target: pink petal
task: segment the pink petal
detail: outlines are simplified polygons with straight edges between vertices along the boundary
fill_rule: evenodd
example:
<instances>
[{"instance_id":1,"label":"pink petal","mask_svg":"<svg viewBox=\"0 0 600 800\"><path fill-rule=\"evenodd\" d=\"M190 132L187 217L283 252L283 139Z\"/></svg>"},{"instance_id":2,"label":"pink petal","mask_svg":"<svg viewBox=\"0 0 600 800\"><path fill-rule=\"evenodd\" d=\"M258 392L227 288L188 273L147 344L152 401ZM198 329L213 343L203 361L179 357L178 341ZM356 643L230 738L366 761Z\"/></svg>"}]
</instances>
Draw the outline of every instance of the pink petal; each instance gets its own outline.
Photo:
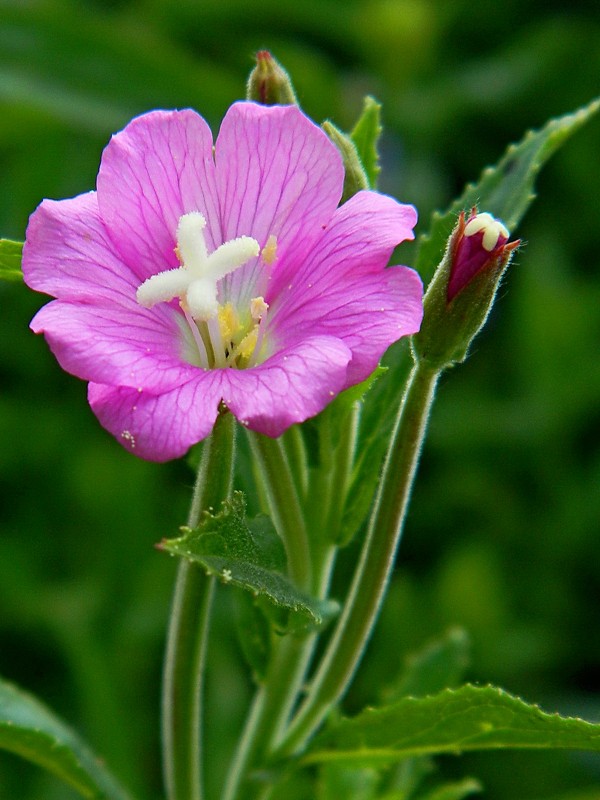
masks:
<instances>
[{"instance_id":1,"label":"pink petal","mask_svg":"<svg viewBox=\"0 0 600 800\"><path fill-rule=\"evenodd\" d=\"M96 192L92 192L61 201L44 200L31 217L27 230L23 254L23 269L25 281L32 289L75 302L110 305L123 304L130 306L136 305L135 294L139 281L118 256L99 216Z\"/></svg>"},{"instance_id":2,"label":"pink petal","mask_svg":"<svg viewBox=\"0 0 600 800\"><path fill-rule=\"evenodd\" d=\"M55 300L43 307L33 319L31 326L35 333L44 333L50 347L63 369L85 380L114 385L119 385L156 393L169 390L188 380L199 369L182 360L183 335L177 321L177 311L165 305L158 309L149 310L138 307L132 311L119 307L100 307Z\"/></svg>"},{"instance_id":3,"label":"pink petal","mask_svg":"<svg viewBox=\"0 0 600 800\"><path fill-rule=\"evenodd\" d=\"M200 211L207 220L206 236L210 251L222 242L220 228L212 149L212 135L205 121L193 110L171 111L154 111L136 118L124 130L113 137L103 153L97 184L100 212L116 249L141 281L158 272L179 265L174 252L176 244L176 230L179 219L185 212Z\"/></svg>"},{"instance_id":4,"label":"pink petal","mask_svg":"<svg viewBox=\"0 0 600 800\"><path fill-rule=\"evenodd\" d=\"M242 235L253 236L263 248L271 234L277 238L277 263L284 262L291 251L301 258L320 234L322 226L328 223L338 204L343 186L344 172L340 154L320 128L313 123L295 106L262 106L251 103L236 103L230 108L223 121L216 144L217 181L221 208L224 238L229 239ZM256 259L223 281L224 290L229 297L264 294L266 287L259 279L260 272L265 272L264 265Z\"/></svg>"},{"instance_id":5,"label":"pink petal","mask_svg":"<svg viewBox=\"0 0 600 800\"><path fill-rule=\"evenodd\" d=\"M352 359L348 367L346 387L365 380L375 369L385 351L392 343L405 336L413 334L419 330L422 318L422 283L417 273L407 267L390 267L377 274L366 275L360 280L346 286L343 293L337 292L334 297L325 295L317 299L311 309L296 320L295 328L299 331L308 327L313 333L338 336L352 351ZM286 339L294 334L294 323L290 319ZM335 299L339 305L332 305Z\"/></svg>"},{"instance_id":6,"label":"pink petal","mask_svg":"<svg viewBox=\"0 0 600 800\"><path fill-rule=\"evenodd\" d=\"M292 283L281 287L281 296L273 298L268 324L273 334L283 342L295 341L302 338L307 330L314 334L338 336L351 350L353 357L348 369L346 386L361 381L370 374L389 345L401 337L419 331L422 315L422 285L417 273L402 267L385 268L394 246L404 239L413 238L412 227L416 221L416 213L412 207L399 204L391 198L369 192L360 192L341 207L320 240L293 276L288 277Z\"/></svg>"},{"instance_id":7,"label":"pink petal","mask_svg":"<svg viewBox=\"0 0 600 800\"><path fill-rule=\"evenodd\" d=\"M88 390L88 399L94 412L103 426L127 449L139 457L153 461L165 461L183 456L190 447L210 434L217 416L220 397L221 372L201 372L185 384L169 392L155 396L124 388L118 388L90 383Z\"/></svg>"},{"instance_id":8,"label":"pink petal","mask_svg":"<svg viewBox=\"0 0 600 800\"><path fill-rule=\"evenodd\" d=\"M258 367L245 370L226 370L223 379L223 400L243 425L271 437L278 437L288 426L302 421L319 413L339 392L346 383L346 368L352 354L344 343L332 336L311 336L280 352Z\"/></svg>"},{"instance_id":9,"label":"pink petal","mask_svg":"<svg viewBox=\"0 0 600 800\"><path fill-rule=\"evenodd\" d=\"M336 287L343 288L345 282L382 269L386 266L396 245L414 238L413 228L417 220L417 213L413 206L402 204L390 197L372 192L363 191L358 193L336 210L335 214L311 250L300 257L295 252L280 263L278 269L274 274L265 299L272 304L272 312L285 304L287 309L304 304L308 293L311 298Z\"/></svg>"}]
</instances>

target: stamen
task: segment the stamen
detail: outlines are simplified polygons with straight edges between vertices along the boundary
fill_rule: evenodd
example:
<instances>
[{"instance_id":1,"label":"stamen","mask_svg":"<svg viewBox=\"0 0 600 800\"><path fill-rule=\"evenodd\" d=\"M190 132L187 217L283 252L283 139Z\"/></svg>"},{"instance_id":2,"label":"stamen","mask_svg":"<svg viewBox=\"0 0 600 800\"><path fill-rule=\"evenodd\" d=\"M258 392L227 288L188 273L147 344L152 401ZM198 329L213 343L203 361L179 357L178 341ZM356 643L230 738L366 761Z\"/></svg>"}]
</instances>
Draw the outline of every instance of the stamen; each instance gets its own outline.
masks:
<instances>
[{"instance_id":1,"label":"stamen","mask_svg":"<svg viewBox=\"0 0 600 800\"><path fill-rule=\"evenodd\" d=\"M190 328L197 348L201 367L205 369L209 369L209 362L207 350L197 325L189 313L189 312L182 301L180 305Z\"/></svg>"},{"instance_id":2,"label":"stamen","mask_svg":"<svg viewBox=\"0 0 600 800\"><path fill-rule=\"evenodd\" d=\"M205 321L206 323L214 354L214 366L217 368L223 368L227 366L227 361L225 355L225 347L221 335L218 317L215 316Z\"/></svg>"},{"instance_id":3,"label":"stamen","mask_svg":"<svg viewBox=\"0 0 600 800\"><path fill-rule=\"evenodd\" d=\"M218 314L219 323L221 336L224 342L228 342L232 340L235 334L240 329L240 322L237 314L230 301L228 303L220 307Z\"/></svg>"},{"instance_id":4,"label":"stamen","mask_svg":"<svg viewBox=\"0 0 600 800\"><path fill-rule=\"evenodd\" d=\"M268 238L265 246L261 252L261 255L264 263L269 266L273 264L277 257L277 239L275 235L271 234Z\"/></svg>"},{"instance_id":5,"label":"stamen","mask_svg":"<svg viewBox=\"0 0 600 800\"><path fill-rule=\"evenodd\" d=\"M250 304L250 311L252 319L256 322L260 321L264 315L266 315L269 305L267 304L262 296L251 299Z\"/></svg>"},{"instance_id":6,"label":"stamen","mask_svg":"<svg viewBox=\"0 0 600 800\"><path fill-rule=\"evenodd\" d=\"M269 307L262 297L251 299L251 315L253 319L258 319L254 329L257 333L255 344L252 352L249 357L247 368L255 365L261 350L265 334L267 313Z\"/></svg>"}]
</instances>

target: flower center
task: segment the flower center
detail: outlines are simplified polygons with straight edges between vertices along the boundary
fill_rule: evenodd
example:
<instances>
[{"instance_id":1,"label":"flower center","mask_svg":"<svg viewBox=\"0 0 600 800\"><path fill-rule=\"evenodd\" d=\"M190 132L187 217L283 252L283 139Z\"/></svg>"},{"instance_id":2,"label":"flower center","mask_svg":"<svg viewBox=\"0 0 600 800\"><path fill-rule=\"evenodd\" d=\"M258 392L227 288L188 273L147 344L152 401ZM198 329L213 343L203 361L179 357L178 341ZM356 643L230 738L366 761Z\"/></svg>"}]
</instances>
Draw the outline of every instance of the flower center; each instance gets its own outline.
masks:
<instances>
[{"instance_id":1,"label":"flower center","mask_svg":"<svg viewBox=\"0 0 600 800\"><path fill-rule=\"evenodd\" d=\"M208 255L204 233L207 222L201 213L193 212L181 216L177 229L177 254L182 266L152 276L139 286L136 296L139 305L149 308L161 302L170 302L177 297L192 335L195 353L186 355L191 362L204 368L247 367L257 363L262 346L265 320L268 306L262 297L251 299L249 308L238 310L229 302L218 304L218 282L259 254L260 246L254 238L244 236L225 242Z\"/></svg>"}]
</instances>

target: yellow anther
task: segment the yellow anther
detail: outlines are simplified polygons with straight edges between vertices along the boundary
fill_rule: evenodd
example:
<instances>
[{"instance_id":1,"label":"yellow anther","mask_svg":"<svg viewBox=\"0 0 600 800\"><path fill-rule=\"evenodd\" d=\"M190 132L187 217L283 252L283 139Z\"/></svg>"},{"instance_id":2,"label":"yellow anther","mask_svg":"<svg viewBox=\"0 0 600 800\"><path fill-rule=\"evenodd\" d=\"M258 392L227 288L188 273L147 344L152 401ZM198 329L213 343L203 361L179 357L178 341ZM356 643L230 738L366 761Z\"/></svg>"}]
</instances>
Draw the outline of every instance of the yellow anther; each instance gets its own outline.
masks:
<instances>
[{"instance_id":1,"label":"yellow anther","mask_svg":"<svg viewBox=\"0 0 600 800\"><path fill-rule=\"evenodd\" d=\"M251 331L243 338L236 350L236 355L248 360L254 352L258 338L258 325L255 325Z\"/></svg>"},{"instance_id":2,"label":"yellow anther","mask_svg":"<svg viewBox=\"0 0 600 800\"><path fill-rule=\"evenodd\" d=\"M272 233L269 237L265 246L261 252L262 258L265 264L269 265L273 264L277 257L277 239Z\"/></svg>"},{"instance_id":3,"label":"yellow anther","mask_svg":"<svg viewBox=\"0 0 600 800\"><path fill-rule=\"evenodd\" d=\"M238 316L231 302L229 302L224 305L219 307L218 316L219 327L222 338L224 342L228 342L232 340L239 329L240 325Z\"/></svg>"},{"instance_id":4,"label":"yellow anther","mask_svg":"<svg viewBox=\"0 0 600 800\"><path fill-rule=\"evenodd\" d=\"M265 315L269 307L262 296L251 299L250 304L250 310L251 316L253 321L257 322L262 319Z\"/></svg>"}]
</instances>

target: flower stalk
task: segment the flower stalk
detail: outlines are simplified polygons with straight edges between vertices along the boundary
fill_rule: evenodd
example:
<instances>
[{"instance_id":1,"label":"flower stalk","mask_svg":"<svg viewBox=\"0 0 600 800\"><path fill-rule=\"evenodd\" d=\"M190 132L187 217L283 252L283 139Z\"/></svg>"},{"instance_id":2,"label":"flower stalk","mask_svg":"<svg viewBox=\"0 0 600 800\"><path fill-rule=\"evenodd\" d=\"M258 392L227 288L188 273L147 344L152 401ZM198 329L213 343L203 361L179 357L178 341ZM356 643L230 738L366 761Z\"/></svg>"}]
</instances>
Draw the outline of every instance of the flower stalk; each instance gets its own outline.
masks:
<instances>
[{"instance_id":1,"label":"flower stalk","mask_svg":"<svg viewBox=\"0 0 600 800\"><path fill-rule=\"evenodd\" d=\"M206 576L199 564L182 560L179 566L172 606L164 669L162 705L162 734L165 787L168 800L201 800L204 796L202 785L202 738L203 686L211 611L216 579ZM204 445L187 525L192 528L198 525L202 511L219 507L222 501L231 495L232 487L236 429L234 417L228 411L220 414L212 434Z\"/></svg>"},{"instance_id":2,"label":"flower stalk","mask_svg":"<svg viewBox=\"0 0 600 800\"><path fill-rule=\"evenodd\" d=\"M285 737L274 754L275 759L290 755L299 750L316 729L335 702L341 698L351 681L370 636L389 580L400 538L436 385L440 373L426 364L416 364L410 376L396 422L361 556L342 614L333 633L319 668L312 681L305 700L291 724Z\"/></svg>"}]
</instances>

